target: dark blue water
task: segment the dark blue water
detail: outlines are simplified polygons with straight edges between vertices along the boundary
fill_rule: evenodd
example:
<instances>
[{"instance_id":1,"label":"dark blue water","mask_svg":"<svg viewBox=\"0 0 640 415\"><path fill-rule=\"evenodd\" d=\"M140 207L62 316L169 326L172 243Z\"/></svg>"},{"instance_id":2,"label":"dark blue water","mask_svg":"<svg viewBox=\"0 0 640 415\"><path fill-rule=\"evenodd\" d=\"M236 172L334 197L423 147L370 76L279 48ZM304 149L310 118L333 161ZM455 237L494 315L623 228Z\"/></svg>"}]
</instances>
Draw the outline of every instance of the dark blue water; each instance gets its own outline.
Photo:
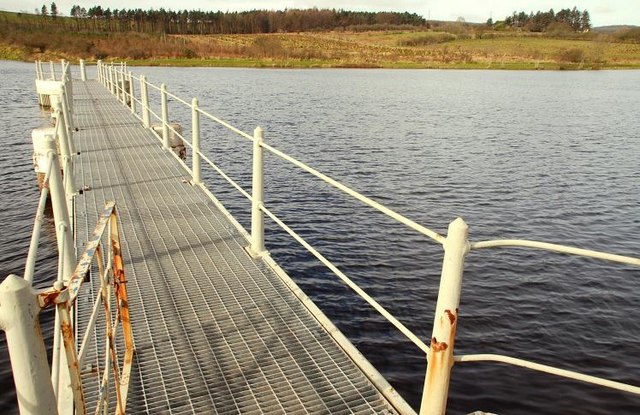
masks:
<instances>
[{"instance_id":1,"label":"dark blue water","mask_svg":"<svg viewBox=\"0 0 640 415\"><path fill-rule=\"evenodd\" d=\"M444 234L450 221L461 215L469 224L471 241L504 238L534 239L640 256L640 117L640 72L518 72L482 71L286 70L137 68L154 83L166 82L170 91L188 100L197 95L200 105L249 133L257 125L264 127L266 141L399 212ZM499 353L640 385L640 313L637 306L640 287L640 269L527 249L504 249L473 252L467 257L456 346L456 353ZM424 340L430 336L442 258L441 247L268 154L266 158L266 205L308 240ZM415 408L419 403L426 365L423 354L271 223L267 224L267 248L294 279ZM640 412L640 398L495 363L469 363L454 366L448 412L456 414L482 410L500 413L633 414ZM246 189L250 190L250 142L230 135L203 118L203 149ZM28 124L17 125L10 116L5 122L23 139L23 171L14 173L29 191L15 196L22 204L37 202L31 175ZM16 111L32 118L38 111L31 91L32 65L2 63L2 70L25 85ZM247 228L250 205L208 169L205 173L211 188ZM33 218L3 207L3 214L27 235ZM182 123L188 136L191 112L170 101L170 118ZM1 245L3 257L17 251L4 232ZM18 161L16 156L2 160L2 169L9 172ZM18 251L7 269L6 273L20 267ZM11 383L8 370L2 372L3 384ZM3 187L3 204L13 195Z\"/></svg>"}]
</instances>

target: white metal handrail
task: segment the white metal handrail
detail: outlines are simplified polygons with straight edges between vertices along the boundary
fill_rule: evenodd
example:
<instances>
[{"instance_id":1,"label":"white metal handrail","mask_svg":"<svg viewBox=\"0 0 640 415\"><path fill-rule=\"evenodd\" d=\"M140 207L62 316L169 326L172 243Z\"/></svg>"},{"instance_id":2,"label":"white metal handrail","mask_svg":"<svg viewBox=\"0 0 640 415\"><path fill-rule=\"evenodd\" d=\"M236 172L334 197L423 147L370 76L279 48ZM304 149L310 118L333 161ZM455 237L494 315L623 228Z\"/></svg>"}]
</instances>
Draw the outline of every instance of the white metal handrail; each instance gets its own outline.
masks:
<instances>
[{"instance_id":1,"label":"white metal handrail","mask_svg":"<svg viewBox=\"0 0 640 415\"><path fill-rule=\"evenodd\" d=\"M428 351L429 347L374 299L363 290L330 261L287 225L274 214L265 207L261 205L261 210L277 224L328 268L332 271L347 285L384 317L419 348L426 354Z\"/></svg>"},{"instance_id":2,"label":"white metal handrail","mask_svg":"<svg viewBox=\"0 0 640 415\"><path fill-rule=\"evenodd\" d=\"M579 248L550 243L527 240L491 240L472 243L470 245L471 250L491 248L502 247L523 247L539 249L548 251L598 259L626 264L631 265L640 266L640 258L637 258L598 251Z\"/></svg>"},{"instance_id":3,"label":"white metal handrail","mask_svg":"<svg viewBox=\"0 0 640 415\"><path fill-rule=\"evenodd\" d=\"M164 94L193 109L194 114L201 115L254 143L253 196L248 193L199 150L199 146L192 145L194 158L203 159L241 194L252 202L252 217L251 254L263 255L263 232L261 215L265 214L320 261L407 337L427 355L429 364L421 413L445 413L450 369L454 362L495 361L523 367L636 394L640 394L639 387L540 364L502 355L475 355L453 356L453 347L448 347L454 340L464 260L470 250L504 247L525 247L640 266L640 258L620 255L544 242L524 240L497 240L469 242L466 223L460 219L451 223L446 237L392 210L268 144L262 140L262 131L258 128L253 136L236 128L225 121L167 92L164 86L158 87L148 83L144 77L136 78ZM428 346L343 273L333 264L265 206L262 200L262 153L263 149L303 170L354 198L442 245L446 249L431 345ZM195 179L200 174L199 170L191 169ZM167 121L154 114L163 124ZM194 133L194 138L200 134L199 129ZM429 379L440 379L431 384ZM145 103L145 96L138 102ZM187 144L186 137L179 137ZM256 229L255 220L260 223ZM151 111L148 107L141 111Z\"/></svg>"},{"instance_id":4,"label":"white metal handrail","mask_svg":"<svg viewBox=\"0 0 640 415\"><path fill-rule=\"evenodd\" d=\"M474 354L472 355L463 355L454 357L455 361L460 363L469 362L483 362L488 361L504 363L554 375L593 384L634 394L640 395L640 387L635 386L619 382L609 380L594 376L582 374L577 372L558 368L508 356L496 354Z\"/></svg>"},{"instance_id":5,"label":"white metal handrail","mask_svg":"<svg viewBox=\"0 0 640 415\"><path fill-rule=\"evenodd\" d=\"M43 184L36 213L29 249L25 266L24 279L31 284L33 284L34 273L38 247L40 238L42 224L44 217L44 211L49 193L49 189L48 185L53 163L54 154L50 153L47 157L47 161L48 167L44 177Z\"/></svg>"}]
</instances>

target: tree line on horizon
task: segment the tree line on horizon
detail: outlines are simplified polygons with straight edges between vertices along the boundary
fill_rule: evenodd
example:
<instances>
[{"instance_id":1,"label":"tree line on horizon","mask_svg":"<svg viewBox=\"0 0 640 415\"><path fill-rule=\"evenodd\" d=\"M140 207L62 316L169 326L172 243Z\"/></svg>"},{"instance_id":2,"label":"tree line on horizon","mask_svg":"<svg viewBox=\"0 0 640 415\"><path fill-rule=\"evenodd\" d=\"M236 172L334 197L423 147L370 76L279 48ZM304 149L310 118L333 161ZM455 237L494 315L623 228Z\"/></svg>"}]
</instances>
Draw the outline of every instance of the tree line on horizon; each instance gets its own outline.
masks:
<instances>
[{"instance_id":1,"label":"tree line on horizon","mask_svg":"<svg viewBox=\"0 0 640 415\"><path fill-rule=\"evenodd\" d=\"M220 11L149 9L118 9L104 8L99 5L87 8L77 5L72 5L70 12L71 19L56 19L60 14L55 2L51 2L50 9L45 5L34 11L39 15L53 19L37 22L36 25L68 30L72 24L77 31L110 32L134 32L154 34L248 34L306 32L340 30L352 31L375 30L429 29L439 27L444 22L429 22L417 13L401 12L363 12L340 9L317 9L254 10L239 12L224 12ZM486 25L496 30L513 30L535 32L588 32L591 28L590 15L588 10L579 10L574 6L573 9L562 9L556 13L553 9L546 12L514 12L503 20L494 23L490 18ZM460 17L456 24L468 26ZM30 27L35 23L28 21L23 24ZM481 26L475 23L472 27Z\"/></svg>"},{"instance_id":2,"label":"tree line on horizon","mask_svg":"<svg viewBox=\"0 0 640 415\"><path fill-rule=\"evenodd\" d=\"M162 8L145 10L141 9L118 9L104 8L100 5L87 8L73 4L69 14L76 22L77 29L110 32L119 32L134 31L142 33L183 34L242 34L326 31L339 29L348 30L360 27L392 27L423 26L427 21L416 13L400 12L363 12L340 9L316 9L255 10L239 12L188 10L173 11ZM44 4L41 9L41 14L46 16L48 8ZM51 3L51 10L54 11L55 3Z\"/></svg>"}]
</instances>

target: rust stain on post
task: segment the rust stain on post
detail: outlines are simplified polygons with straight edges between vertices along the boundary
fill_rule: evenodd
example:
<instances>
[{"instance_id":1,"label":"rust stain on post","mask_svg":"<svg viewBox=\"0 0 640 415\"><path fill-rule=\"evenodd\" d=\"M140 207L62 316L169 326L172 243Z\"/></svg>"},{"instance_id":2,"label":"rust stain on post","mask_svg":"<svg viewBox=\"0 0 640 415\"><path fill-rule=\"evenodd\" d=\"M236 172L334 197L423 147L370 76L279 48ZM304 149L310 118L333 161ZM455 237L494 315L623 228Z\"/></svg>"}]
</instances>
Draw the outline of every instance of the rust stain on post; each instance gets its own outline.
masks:
<instances>
[{"instance_id":1,"label":"rust stain on post","mask_svg":"<svg viewBox=\"0 0 640 415\"><path fill-rule=\"evenodd\" d=\"M447 315L449 319L451 325L454 325L455 321L456 321L457 309L455 315L449 310L448 309L444 311Z\"/></svg>"},{"instance_id":2,"label":"rust stain on post","mask_svg":"<svg viewBox=\"0 0 640 415\"><path fill-rule=\"evenodd\" d=\"M438 342L436 338L432 336L431 340L430 347L433 352L440 352L445 350L448 348L448 344L445 342Z\"/></svg>"}]
</instances>

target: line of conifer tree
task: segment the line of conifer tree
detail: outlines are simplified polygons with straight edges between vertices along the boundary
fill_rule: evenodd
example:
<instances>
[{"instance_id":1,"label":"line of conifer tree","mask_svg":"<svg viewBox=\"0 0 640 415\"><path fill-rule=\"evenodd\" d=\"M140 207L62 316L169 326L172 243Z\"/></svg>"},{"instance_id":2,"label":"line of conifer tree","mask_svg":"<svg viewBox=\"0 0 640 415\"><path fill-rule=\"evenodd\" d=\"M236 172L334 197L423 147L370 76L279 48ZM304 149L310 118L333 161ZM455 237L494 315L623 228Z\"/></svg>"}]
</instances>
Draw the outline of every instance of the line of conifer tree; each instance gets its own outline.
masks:
<instances>
[{"instance_id":1,"label":"line of conifer tree","mask_svg":"<svg viewBox=\"0 0 640 415\"><path fill-rule=\"evenodd\" d=\"M134 31L148 33L183 34L237 34L291 32L322 31L353 28L355 26L421 26L426 24L426 19L414 13L386 12L364 12L330 9L286 9L282 11L258 10L235 12L188 10L175 11L162 8L145 10L139 9L113 9L94 6L87 9L75 4L71 9L70 15L77 20L82 20L82 24L78 21L78 28L101 31Z\"/></svg>"}]
</instances>

